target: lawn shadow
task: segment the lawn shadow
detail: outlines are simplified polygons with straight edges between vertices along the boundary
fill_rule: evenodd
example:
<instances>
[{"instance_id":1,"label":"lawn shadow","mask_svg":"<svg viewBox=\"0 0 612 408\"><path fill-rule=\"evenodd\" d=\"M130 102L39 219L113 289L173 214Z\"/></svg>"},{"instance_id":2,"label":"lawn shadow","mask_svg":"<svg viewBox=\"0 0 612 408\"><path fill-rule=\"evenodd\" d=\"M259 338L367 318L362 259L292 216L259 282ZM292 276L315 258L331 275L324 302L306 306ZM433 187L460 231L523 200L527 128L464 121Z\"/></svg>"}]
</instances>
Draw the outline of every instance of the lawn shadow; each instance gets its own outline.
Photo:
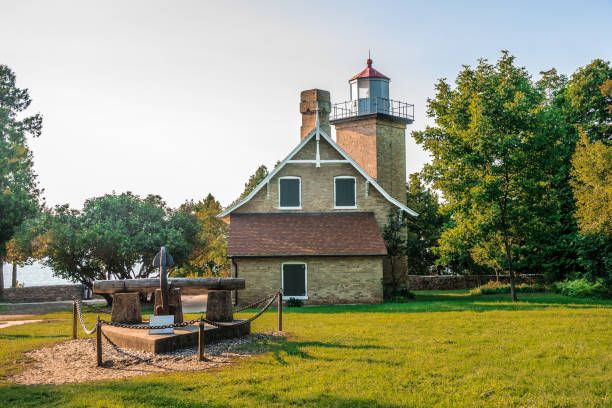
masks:
<instances>
[{"instance_id":1,"label":"lawn shadow","mask_svg":"<svg viewBox=\"0 0 612 408\"><path fill-rule=\"evenodd\" d=\"M305 348L312 347L340 349L364 350L369 349L389 349L387 347L376 345L347 345L336 343L328 343L317 341L293 341L289 339L281 337L262 340L243 347L243 349L252 349L257 348L265 350L267 352L271 352L275 361L282 365L286 365L290 364L282 357L284 355L306 359L313 359L327 361L333 361L334 359L313 356L304 350Z\"/></svg>"},{"instance_id":2,"label":"lawn shadow","mask_svg":"<svg viewBox=\"0 0 612 408\"><path fill-rule=\"evenodd\" d=\"M401 303L310 306L295 308L284 308L283 312L289 314L301 314L368 313L416 313L439 312L466 311L482 312L503 310L512 311L520 311L539 310L553 308L560 308L579 309L612 308L612 300L596 299L573 298L554 293L523 293L519 294L517 303L512 301L509 294L483 295L471 295L465 290L458 291L425 291L417 292L414 299Z\"/></svg>"},{"instance_id":3,"label":"lawn shadow","mask_svg":"<svg viewBox=\"0 0 612 408\"><path fill-rule=\"evenodd\" d=\"M63 334L53 335L41 335L19 334L6 334L2 333L1 335L0 333L0 340L6 340L25 339L29 339L50 338L68 338L68 335Z\"/></svg>"}]
</instances>

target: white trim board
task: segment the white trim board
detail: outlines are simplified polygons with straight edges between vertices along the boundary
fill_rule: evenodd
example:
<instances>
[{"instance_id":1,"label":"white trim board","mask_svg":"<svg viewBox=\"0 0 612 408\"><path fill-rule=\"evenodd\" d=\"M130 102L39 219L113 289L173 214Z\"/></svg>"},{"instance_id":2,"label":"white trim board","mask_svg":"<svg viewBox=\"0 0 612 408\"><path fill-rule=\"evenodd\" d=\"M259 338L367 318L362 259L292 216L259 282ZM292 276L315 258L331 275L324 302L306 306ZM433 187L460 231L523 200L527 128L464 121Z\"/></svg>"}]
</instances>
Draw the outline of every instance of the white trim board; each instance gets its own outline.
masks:
<instances>
[{"instance_id":1,"label":"white trim board","mask_svg":"<svg viewBox=\"0 0 612 408\"><path fill-rule=\"evenodd\" d=\"M402 210L413 216L418 216L419 214L392 197L362 168L335 142L322 130L317 126L300 142L278 166L271 171L265 179L261 181L251 193L237 203L222 212L216 216L220 218L225 217L235 210L243 205L257 194L287 163L291 162L292 158L314 137L322 137L349 163L376 189L382 194L384 198ZM324 162L322 159L320 162Z\"/></svg>"}]
</instances>

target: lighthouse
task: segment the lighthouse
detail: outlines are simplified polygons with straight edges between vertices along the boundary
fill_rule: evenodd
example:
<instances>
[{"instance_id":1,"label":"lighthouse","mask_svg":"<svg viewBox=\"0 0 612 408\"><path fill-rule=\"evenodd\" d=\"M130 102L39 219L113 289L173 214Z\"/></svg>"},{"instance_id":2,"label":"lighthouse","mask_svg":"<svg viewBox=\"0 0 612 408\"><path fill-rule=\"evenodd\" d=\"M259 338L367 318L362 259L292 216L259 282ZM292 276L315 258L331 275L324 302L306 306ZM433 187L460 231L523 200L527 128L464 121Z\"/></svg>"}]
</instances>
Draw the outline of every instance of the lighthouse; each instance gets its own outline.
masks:
<instances>
[{"instance_id":1,"label":"lighthouse","mask_svg":"<svg viewBox=\"0 0 612 408\"><path fill-rule=\"evenodd\" d=\"M414 105L390 99L389 94L390 78L373 68L373 60L368 58L364 69L349 80L350 100L332 105L330 123L335 126L337 143L348 154L393 197L402 203L406 203L406 143L405 138L406 126L414 122Z\"/></svg>"}]
</instances>

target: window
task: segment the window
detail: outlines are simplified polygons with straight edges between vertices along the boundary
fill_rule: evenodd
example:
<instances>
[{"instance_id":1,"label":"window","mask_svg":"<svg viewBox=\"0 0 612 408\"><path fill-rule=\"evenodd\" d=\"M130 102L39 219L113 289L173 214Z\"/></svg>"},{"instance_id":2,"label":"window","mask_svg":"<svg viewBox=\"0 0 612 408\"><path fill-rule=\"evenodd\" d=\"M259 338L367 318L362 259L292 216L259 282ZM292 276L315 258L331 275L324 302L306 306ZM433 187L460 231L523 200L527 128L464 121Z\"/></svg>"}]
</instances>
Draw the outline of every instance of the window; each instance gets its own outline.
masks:
<instances>
[{"instance_id":1,"label":"window","mask_svg":"<svg viewBox=\"0 0 612 408\"><path fill-rule=\"evenodd\" d=\"M365 99L370 97L369 90L370 90L369 81L365 80L358 82L358 94L359 99Z\"/></svg>"},{"instance_id":2,"label":"window","mask_svg":"<svg viewBox=\"0 0 612 408\"><path fill-rule=\"evenodd\" d=\"M334 192L334 208L357 208L356 197L356 181L355 177L350 177L335 177L334 180L335 185Z\"/></svg>"},{"instance_id":3,"label":"window","mask_svg":"<svg viewBox=\"0 0 612 408\"><path fill-rule=\"evenodd\" d=\"M307 268L305 263L297 263L289 262L282 264L282 277L283 299L288 299L292 297L298 299L308 299L307 292Z\"/></svg>"},{"instance_id":4,"label":"window","mask_svg":"<svg viewBox=\"0 0 612 408\"><path fill-rule=\"evenodd\" d=\"M301 181L299 177L283 177L279 179L279 208L290 209L301 209Z\"/></svg>"}]
</instances>

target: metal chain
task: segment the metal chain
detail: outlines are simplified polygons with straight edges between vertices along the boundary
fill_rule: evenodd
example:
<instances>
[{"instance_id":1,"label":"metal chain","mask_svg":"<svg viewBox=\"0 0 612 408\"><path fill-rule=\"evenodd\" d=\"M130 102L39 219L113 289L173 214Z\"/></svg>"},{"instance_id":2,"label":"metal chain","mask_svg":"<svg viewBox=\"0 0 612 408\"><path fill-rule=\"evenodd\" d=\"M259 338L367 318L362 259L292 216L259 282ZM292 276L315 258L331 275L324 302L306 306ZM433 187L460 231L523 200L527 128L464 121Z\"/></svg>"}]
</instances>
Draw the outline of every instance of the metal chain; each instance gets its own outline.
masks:
<instances>
[{"instance_id":1,"label":"metal chain","mask_svg":"<svg viewBox=\"0 0 612 408\"><path fill-rule=\"evenodd\" d=\"M89 330L86 328L82 314L81 307L82 301L78 299L75 299L74 301L79 319L84 332L88 335L90 335L96 332L97 326L95 324L91 330Z\"/></svg>"},{"instance_id":2,"label":"metal chain","mask_svg":"<svg viewBox=\"0 0 612 408\"><path fill-rule=\"evenodd\" d=\"M267 304L260 312L248 319L240 321L236 323L224 323L212 321L204 318L198 318L187 321L167 325L151 326L140 324L131 324L108 321L100 319L98 323L115 327L132 329L153 330L172 328L184 327L198 323L201 321L217 327L233 327L243 325L256 319L268 309L280 293L279 291L277 293L267 296L237 311L241 311L269 300ZM87 334L91 334L95 332L96 326L91 330L87 330L84 323L80 307L81 301L79 300L75 300L77 307L78 315L83 329Z\"/></svg>"},{"instance_id":3,"label":"metal chain","mask_svg":"<svg viewBox=\"0 0 612 408\"><path fill-rule=\"evenodd\" d=\"M270 300L266 306L259 312L255 315L248 319L240 321L236 323L224 323L211 321L207 319L203 318L202 321L214 326L222 328L223 327L233 327L243 325L249 323L257 318L267 310L271 305L274 301L277 296L280 296L280 291L272 296Z\"/></svg>"}]
</instances>

